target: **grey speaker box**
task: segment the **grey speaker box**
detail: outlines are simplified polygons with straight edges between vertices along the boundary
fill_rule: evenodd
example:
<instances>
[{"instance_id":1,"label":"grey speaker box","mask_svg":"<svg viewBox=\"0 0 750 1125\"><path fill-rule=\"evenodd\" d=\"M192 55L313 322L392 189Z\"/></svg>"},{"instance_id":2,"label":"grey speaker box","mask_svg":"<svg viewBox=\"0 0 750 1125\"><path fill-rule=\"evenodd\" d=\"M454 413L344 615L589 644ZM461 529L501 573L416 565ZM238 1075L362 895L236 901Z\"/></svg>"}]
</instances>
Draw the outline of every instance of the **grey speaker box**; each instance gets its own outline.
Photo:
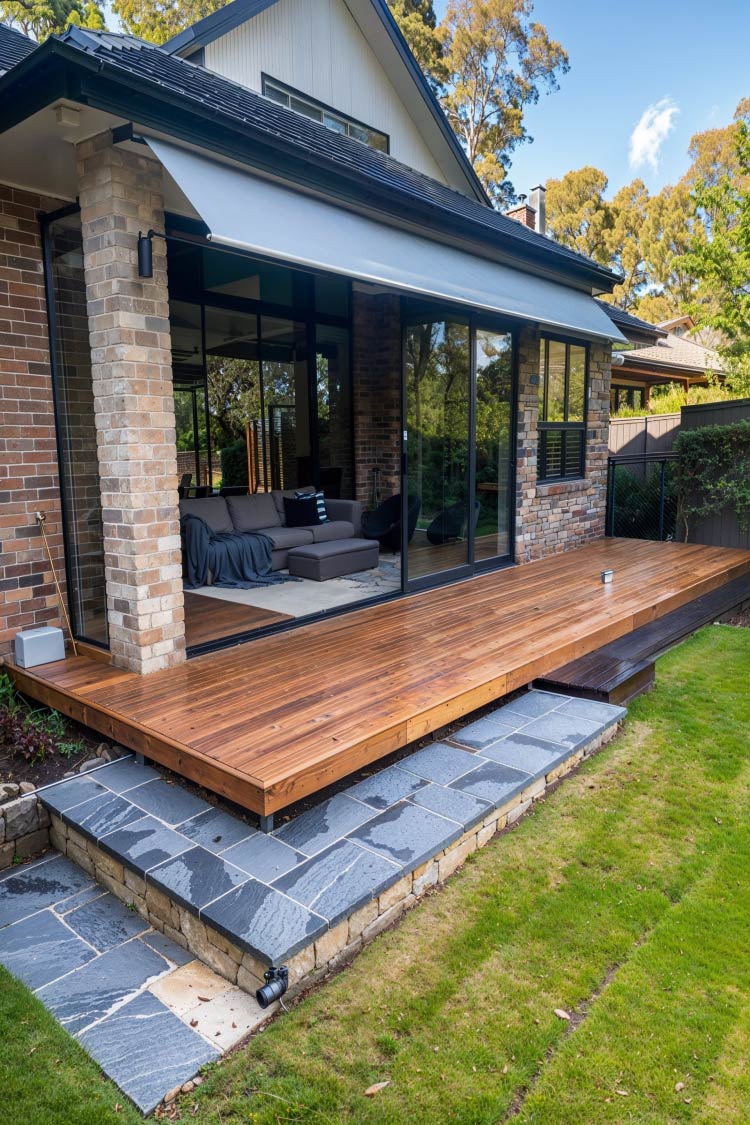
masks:
<instances>
[{"instance_id":1,"label":"grey speaker box","mask_svg":"<svg viewBox=\"0 0 750 1125\"><path fill-rule=\"evenodd\" d=\"M19 632L15 637L15 663L20 667L28 668L64 659L65 655L64 636L62 630L57 627L48 626Z\"/></svg>"}]
</instances>

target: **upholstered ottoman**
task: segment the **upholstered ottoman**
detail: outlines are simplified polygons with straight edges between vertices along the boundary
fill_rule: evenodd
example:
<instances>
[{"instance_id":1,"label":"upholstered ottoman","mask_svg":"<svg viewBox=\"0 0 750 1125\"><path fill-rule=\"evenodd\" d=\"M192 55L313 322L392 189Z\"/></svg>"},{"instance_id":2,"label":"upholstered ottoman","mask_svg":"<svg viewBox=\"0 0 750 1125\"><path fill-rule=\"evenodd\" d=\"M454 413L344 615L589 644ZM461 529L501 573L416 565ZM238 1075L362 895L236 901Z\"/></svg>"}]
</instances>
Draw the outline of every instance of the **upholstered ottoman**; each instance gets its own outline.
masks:
<instances>
[{"instance_id":1,"label":"upholstered ottoman","mask_svg":"<svg viewBox=\"0 0 750 1125\"><path fill-rule=\"evenodd\" d=\"M291 575L318 581L322 581L373 568L378 564L379 550L377 541L353 538L305 544L291 549L288 555L288 570Z\"/></svg>"}]
</instances>

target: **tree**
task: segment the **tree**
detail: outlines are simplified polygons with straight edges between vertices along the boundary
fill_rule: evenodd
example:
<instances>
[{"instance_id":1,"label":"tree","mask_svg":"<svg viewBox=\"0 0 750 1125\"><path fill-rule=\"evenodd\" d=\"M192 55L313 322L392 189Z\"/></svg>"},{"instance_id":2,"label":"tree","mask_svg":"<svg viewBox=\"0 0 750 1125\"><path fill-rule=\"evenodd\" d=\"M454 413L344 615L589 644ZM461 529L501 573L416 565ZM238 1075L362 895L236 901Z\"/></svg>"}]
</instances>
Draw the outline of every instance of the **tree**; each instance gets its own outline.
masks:
<instances>
[{"instance_id":1,"label":"tree","mask_svg":"<svg viewBox=\"0 0 750 1125\"><path fill-rule=\"evenodd\" d=\"M692 199L705 227L705 237L694 236L680 266L697 278L700 288L711 295L712 307L710 311L701 308L703 322L718 330L727 343L720 349L728 364L730 380L736 390L746 394L750 388L750 128L746 120L740 118L734 128L734 171L697 180Z\"/></svg>"},{"instance_id":2,"label":"tree","mask_svg":"<svg viewBox=\"0 0 750 1125\"><path fill-rule=\"evenodd\" d=\"M41 42L53 34L61 34L70 23L94 29L103 29L105 25L102 12L95 0L1 0L0 5L0 21L4 22L16 27L28 36Z\"/></svg>"},{"instance_id":3,"label":"tree","mask_svg":"<svg viewBox=\"0 0 750 1125\"><path fill-rule=\"evenodd\" d=\"M147 0L113 0L112 10L119 18L125 30L129 33L155 43L161 44L192 24L226 5L226 0Z\"/></svg>"},{"instance_id":4,"label":"tree","mask_svg":"<svg viewBox=\"0 0 750 1125\"><path fill-rule=\"evenodd\" d=\"M610 266L622 274L623 280L614 290L610 299L612 303L626 310L633 310L640 296L650 281L647 263L644 259L640 236L650 202L648 191L642 180L637 179L621 188L612 201L613 223L607 234Z\"/></svg>"},{"instance_id":5,"label":"tree","mask_svg":"<svg viewBox=\"0 0 750 1125\"><path fill-rule=\"evenodd\" d=\"M389 6L414 56L436 92L445 77L445 69L443 63L443 44L432 0L389 0Z\"/></svg>"},{"instance_id":6,"label":"tree","mask_svg":"<svg viewBox=\"0 0 750 1125\"><path fill-rule=\"evenodd\" d=\"M507 170L512 153L519 144L532 140L523 123L525 107L537 102L542 91L559 89L558 77L569 69L568 55L559 42L552 40L543 24L531 21L532 0L449 0L445 18L440 27L443 43L443 62L446 76L441 88L441 101L452 127L463 143L468 157L488 192L500 204L512 202L513 188L507 181Z\"/></svg>"},{"instance_id":7,"label":"tree","mask_svg":"<svg viewBox=\"0 0 750 1125\"><path fill-rule=\"evenodd\" d=\"M605 173L589 165L580 169L569 172L559 180L551 180L547 182L546 209L548 233L557 241L603 264L609 264L610 254L606 235L613 225L612 209L604 197L608 184Z\"/></svg>"},{"instance_id":8,"label":"tree","mask_svg":"<svg viewBox=\"0 0 750 1125\"><path fill-rule=\"evenodd\" d=\"M693 242L706 239L702 221L698 215L685 180L673 186L667 186L649 201L639 239L650 287L649 291L638 303L639 314L646 319L645 310L653 317L658 308L658 320L665 320L686 309L694 299L696 284L694 275L685 266L684 257Z\"/></svg>"}]
</instances>

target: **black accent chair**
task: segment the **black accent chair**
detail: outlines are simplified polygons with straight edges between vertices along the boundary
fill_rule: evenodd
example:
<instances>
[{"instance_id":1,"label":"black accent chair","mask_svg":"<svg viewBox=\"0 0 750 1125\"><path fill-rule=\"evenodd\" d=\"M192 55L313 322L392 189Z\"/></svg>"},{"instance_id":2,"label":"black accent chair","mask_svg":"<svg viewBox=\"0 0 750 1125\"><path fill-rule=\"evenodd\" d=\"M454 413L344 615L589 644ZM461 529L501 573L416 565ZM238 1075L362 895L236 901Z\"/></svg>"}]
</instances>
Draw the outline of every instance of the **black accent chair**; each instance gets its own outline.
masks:
<instances>
[{"instance_id":1,"label":"black accent chair","mask_svg":"<svg viewBox=\"0 0 750 1125\"><path fill-rule=\"evenodd\" d=\"M425 532L429 542L434 545L441 545L451 541L457 540L460 536L467 518L467 508L465 504L460 502L444 509L431 523ZM480 503L476 500L474 518L474 528L476 528L480 510Z\"/></svg>"},{"instance_id":2,"label":"black accent chair","mask_svg":"<svg viewBox=\"0 0 750 1125\"><path fill-rule=\"evenodd\" d=\"M383 548L396 552L401 549L401 517L402 499L400 494L395 494L381 503L376 510L363 513L362 522L362 529L364 537L378 540ZM407 542L412 540L421 508L421 500L417 497L409 497L407 519Z\"/></svg>"}]
</instances>

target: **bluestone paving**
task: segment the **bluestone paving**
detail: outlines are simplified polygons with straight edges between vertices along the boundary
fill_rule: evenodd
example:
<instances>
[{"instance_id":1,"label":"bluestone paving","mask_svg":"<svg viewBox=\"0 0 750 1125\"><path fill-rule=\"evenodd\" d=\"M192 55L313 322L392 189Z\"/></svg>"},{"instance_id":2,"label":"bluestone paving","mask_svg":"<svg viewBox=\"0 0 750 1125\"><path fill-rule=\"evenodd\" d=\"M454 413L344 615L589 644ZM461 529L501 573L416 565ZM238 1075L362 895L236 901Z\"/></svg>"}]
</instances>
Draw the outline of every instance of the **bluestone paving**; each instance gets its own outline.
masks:
<instances>
[{"instance_id":1,"label":"bluestone paving","mask_svg":"<svg viewBox=\"0 0 750 1125\"><path fill-rule=\"evenodd\" d=\"M416 804L460 824L465 831L484 819L491 809L491 804L487 801L451 788L432 783L419 791L410 799Z\"/></svg>"},{"instance_id":2,"label":"bluestone paving","mask_svg":"<svg viewBox=\"0 0 750 1125\"><path fill-rule=\"evenodd\" d=\"M404 870L412 870L447 846L461 835L462 829L458 823L446 819L407 801L402 801L349 834L349 838L399 865Z\"/></svg>"},{"instance_id":3,"label":"bluestone paving","mask_svg":"<svg viewBox=\"0 0 750 1125\"><path fill-rule=\"evenodd\" d=\"M94 882L81 868L65 857L59 855L50 861L32 865L8 872L0 884L0 929L35 912L62 902L83 890L88 890L95 886Z\"/></svg>"},{"instance_id":4,"label":"bluestone paving","mask_svg":"<svg viewBox=\"0 0 750 1125\"><path fill-rule=\"evenodd\" d=\"M307 857L273 836L257 833L248 839L222 853L222 858L263 882L270 884L281 875L303 862Z\"/></svg>"},{"instance_id":5,"label":"bluestone paving","mask_svg":"<svg viewBox=\"0 0 750 1125\"><path fill-rule=\"evenodd\" d=\"M309 944L328 929L327 920L275 889L251 879L201 910L201 917L229 938L269 965L277 965Z\"/></svg>"},{"instance_id":6,"label":"bluestone paving","mask_svg":"<svg viewBox=\"0 0 750 1125\"><path fill-rule=\"evenodd\" d=\"M107 833L131 823L143 817L143 811L122 797L106 791L60 814L64 821L95 840Z\"/></svg>"},{"instance_id":7,"label":"bluestone paving","mask_svg":"<svg viewBox=\"0 0 750 1125\"><path fill-rule=\"evenodd\" d=\"M136 912L130 910L118 899L109 893L86 904L79 906L65 916L65 923L98 952L102 953L150 929L150 924Z\"/></svg>"},{"instance_id":8,"label":"bluestone paving","mask_svg":"<svg viewBox=\"0 0 750 1125\"><path fill-rule=\"evenodd\" d=\"M339 793L303 813L280 828L273 834L279 839L309 856L316 854L347 834L373 816L373 809L353 799L345 793Z\"/></svg>"},{"instance_id":9,"label":"bluestone paving","mask_svg":"<svg viewBox=\"0 0 750 1125\"><path fill-rule=\"evenodd\" d=\"M48 909L14 923L0 931L0 963L31 989L36 989L79 968L96 957L96 951L70 930L60 918Z\"/></svg>"},{"instance_id":10,"label":"bluestone paving","mask_svg":"<svg viewBox=\"0 0 750 1125\"><path fill-rule=\"evenodd\" d=\"M523 730L528 736L559 744L573 750L589 741L602 731L607 724L584 718L557 709L532 721Z\"/></svg>"},{"instance_id":11,"label":"bluestone paving","mask_svg":"<svg viewBox=\"0 0 750 1125\"><path fill-rule=\"evenodd\" d=\"M160 779L160 774L154 769L138 762L133 756L128 756L94 771L94 777L112 791L120 794L150 781Z\"/></svg>"},{"instance_id":12,"label":"bluestone paving","mask_svg":"<svg viewBox=\"0 0 750 1125\"><path fill-rule=\"evenodd\" d=\"M446 785L477 765L478 759L476 754L442 742L435 742L399 762L399 767L429 781Z\"/></svg>"},{"instance_id":13,"label":"bluestone paving","mask_svg":"<svg viewBox=\"0 0 750 1125\"><path fill-rule=\"evenodd\" d=\"M580 698L569 698L557 709L563 714L568 713L603 724L619 721L625 717L627 713L626 708L602 702Z\"/></svg>"},{"instance_id":14,"label":"bluestone paving","mask_svg":"<svg viewBox=\"0 0 750 1125\"><path fill-rule=\"evenodd\" d=\"M101 897L106 893L105 889L99 884L93 884L92 886L53 906L54 912L62 916L84 904Z\"/></svg>"},{"instance_id":15,"label":"bluestone paving","mask_svg":"<svg viewBox=\"0 0 750 1125\"><path fill-rule=\"evenodd\" d=\"M154 930L140 936L138 940L142 941L178 967L195 960L194 954L178 945L161 933Z\"/></svg>"},{"instance_id":16,"label":"bluestone paving","mask_svg":"<svg viewBox=\"0 0 750 1125\"><path fill-rule=\"evenodd\" d=\"M211 810L211 806L205 801L181 787L160 779L151 781L127 791L127 799L147 813L157 817L167 825L175 826L194 817L200 813Z\"/></svg>"},{"instance_id":17,"label":"bluestone paving","mask_svg":"<svg viewBox=\"0 0 750 1125\"><path fill-rule=\"evenodd\" d=\"M39 998L71 1033L78 1033L106 1015L115 1006L135 995L144 985L171 970L168 961L154 950L136 939L116 947L92 959L78 971L46 985L37 992Z\"/></svg>"},{"instance_id":18,"label":"bluestone paving","mask_svg":"<svg viewBox=\"0 0 750 1125\"><path fill-rule=\"evenodd\" d=\"M533 690L522 695L505 705L492 714L504 716L503 721L510 721L511 717L516 714L530 718L535 718L545 714L568 701L570 697L553 693Z\"/></svg>"},{"instance_id":19,"label":"bluestone paving","mask_svg":"<svg viewBox=\"0 0 750 1125\"><path fill-rule=\"evenodd\" d=\"M182 905L196 911L249 878L246 872L198 845L149 871L148 880Z\"/></svg>"},{"instance_id":20,"label":"bluestone paving","mask_svg":"<svg viewBox=\"0 0 750 1125\"><path fill-rule=\"evenodd\" d=\"M144 874L152 868L188 849L193 844L187 838L179 834L154 817L146 816L139 820L112 833L101 836L98 845L115 858L125 863L139 874Z\"/></svg>"},{"instance_id":21,"label":"bluestone paving","mask_svg":"<svg viewBox=\"0 0 750 1125\"><path fill-rule=\"evenodd\" d=\"M517 727L514 723L497 720L487 717L476 721L450 735L451 741L474 750L482 751L489 745L506 735L513 732Z\"/></svg>"},{"instance_id":22,"label":"bluestone paving","mask_svg":"<svg viewBox=\"0 0 750 1125\"><path fill-rule=\"evenodd\" d=\"M218 808L212 807L180 825L180 832L208 850L217 854L256 834L257 830L242 820Z\"/></svg>"},{"instance_id":23,"label":"bluestone paving","mask_svg":"<svg viewBox=\"0 0 750 1125\"><path fill-rule=\"evenodd\" d=\"M487 801L496 808L505 803L513 794L522 790L530 784L532 777L529 773L492 761L487 761L454 782L451 787Z\"/></svg>"},{"instance_id":24,"label":"bluestone paving","mask_svg":"<svg viewBox=\"0 0 750 1125\"><path fill-rule=\"evenodd\" d=\"M316 855L277 880L275 887L327 919L331 926L350 914L398 879L402 873L400 867L383 857L366 850L348 840L341 840L325 851Z\"/></svg>"},{"instance_id":25,"label":"bluestone paving","mask_svg":"<svg viewBox=\"0 0 750 1125\"><path fill-rule=\"evenodd\" d=\"M347 790L347 796L360 801L374 809L381 811L415 792L425 784L425 780L394 765L374 774Z\"/></svg>"},{"instance_id":26,"label":"bluestone paving","mask_svg":"<svg viewBox=\"0 0 750 1125\"><path fill-rule=\"evenodd\" d=\"M82 803L109 792L105 786L90 776L84 774L63 781L41 790L40 795L48 808L60 814Z\"/></svg>"},{"instance_id":27,"label":"bluestone paving","mask_svg":"<svg viewBox=\"0 0 750 1125\"><path fill-rule=\"evenodd\" d=\"M191 1079L201 1066L218 1058L220 1052L175 1015L151 993L145 992L138 995L80 1035L80 1042L114 1081L124 1090L144 1114L150 1113L159 1103L167 1091Z\"/></svg>"},{"instance_id":28,"label":"bluestone paving","mask_svg":"<svg viewBox=\"0 0 750 1125\"><path fill-rule=\"evenodd\" d=\"M521 770L536 776L542 776L572 754L570 747L541 740L526 734L524 729L500 740L485 750L486 757L495 761Z\"/></svg>"}]
</instances>

